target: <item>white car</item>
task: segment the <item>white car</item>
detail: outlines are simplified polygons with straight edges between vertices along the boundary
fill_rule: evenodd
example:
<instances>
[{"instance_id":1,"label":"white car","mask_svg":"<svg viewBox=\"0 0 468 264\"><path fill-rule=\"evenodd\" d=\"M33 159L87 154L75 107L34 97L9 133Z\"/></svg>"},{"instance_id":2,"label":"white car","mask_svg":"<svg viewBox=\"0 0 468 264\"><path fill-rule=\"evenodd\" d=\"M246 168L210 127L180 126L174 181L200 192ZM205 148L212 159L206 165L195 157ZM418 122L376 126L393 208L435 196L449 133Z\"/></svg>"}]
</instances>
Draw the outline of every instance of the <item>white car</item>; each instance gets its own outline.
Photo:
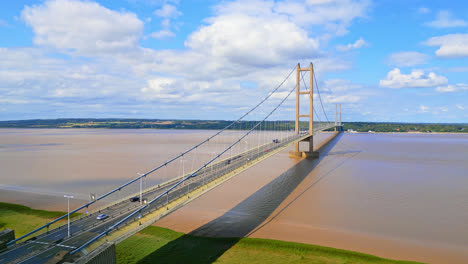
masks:
<instances>
[{"instance_id":1,"label":"white car","mask_svg":"<svg viewBox=\"0 0 468 264\"><path fill-rule=\"evenodd\" d=\"M103 220L109 217L108 215L104 214L100 214L97 216L97 220Z\"/></svg>"}]
</instances>

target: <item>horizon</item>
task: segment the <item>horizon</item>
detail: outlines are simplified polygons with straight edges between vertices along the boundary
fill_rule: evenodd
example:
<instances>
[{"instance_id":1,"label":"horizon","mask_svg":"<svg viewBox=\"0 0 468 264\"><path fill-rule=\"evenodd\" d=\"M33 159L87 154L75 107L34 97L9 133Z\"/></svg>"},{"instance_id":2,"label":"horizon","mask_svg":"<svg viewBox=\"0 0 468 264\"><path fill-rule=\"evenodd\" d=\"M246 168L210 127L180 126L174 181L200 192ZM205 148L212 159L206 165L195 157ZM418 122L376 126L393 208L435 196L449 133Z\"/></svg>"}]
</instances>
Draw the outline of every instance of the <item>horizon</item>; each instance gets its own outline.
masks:
<instances>
[{"instance_id":1,"label":"horizon","mask_svg":"<svg viewBox=\"0 0 468 264\"><path fill-rule=\"evenodd\" d=\"M0 123L5 122L11 122L32 121L39 120L43 121L56 120L132 120L155 121L208 121L229 122L236 121L233 119L175 119L153 118L83 118L77 117L79 118L43 118L29 119L7 120L0 120ZM342 121L342 123L360 123L393 124L416 124L427 125L425 124L432 125L468 125L468 123L442 123L420 122L397 122L387 121L389 122L381 121ZM285 121L294 122L294 120L284 120L268 120L264 122L268 122ZM238 122L257 122L261 120L242 120ZM303 122L308 122L306 121L300 121ZM329 122L334 122L333 120Z\"/></svg>"}]
</instances>

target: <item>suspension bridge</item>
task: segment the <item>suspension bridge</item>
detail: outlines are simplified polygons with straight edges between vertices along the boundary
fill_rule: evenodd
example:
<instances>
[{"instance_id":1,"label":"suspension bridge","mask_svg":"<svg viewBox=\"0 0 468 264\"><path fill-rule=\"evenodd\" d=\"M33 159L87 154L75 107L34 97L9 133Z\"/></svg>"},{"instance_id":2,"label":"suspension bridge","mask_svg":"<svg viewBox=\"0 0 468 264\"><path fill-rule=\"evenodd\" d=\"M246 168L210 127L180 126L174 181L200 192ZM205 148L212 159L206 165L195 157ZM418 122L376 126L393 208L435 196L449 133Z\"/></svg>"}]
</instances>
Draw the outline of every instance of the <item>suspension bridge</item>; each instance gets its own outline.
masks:
<instances>
[{"instance_id":1,"label":"suspension bridge","mask_svg":"<svg viewBox=\"0 0 468 264\"><path fill-rule=\"evenodd\" d=\"M282 82L257 104L240 117L216 133L178 155L114 189L99 196L92 195L89 202L52 221L7 243L8 247L0 254L0 263L57 263L64 260L77 263L85 263L107 242L119 243L129 237L238 174L294 144L294 149L288 153L292 157L314 158L320 154L314 150L314 135L325 130L333 131L335 136L341 129L341 105L335 105L335 120L329 121L315 76L313 63L306 68L301 68L299 64L293 68ZM146 180L150 177L157 177L163 170L172 174L165 180L146 188ZM191 161L195 168L185 173L185 161ZM308 149L304 151L300 150L301 142L308 142ZM69 219L72 213L81 213L78 218ZM182 173L177 173L176 169L182 166ZM296 72L295 81L290 77ZM304 105L299 102L305 99Z\"/></svg>"}]
</instances>

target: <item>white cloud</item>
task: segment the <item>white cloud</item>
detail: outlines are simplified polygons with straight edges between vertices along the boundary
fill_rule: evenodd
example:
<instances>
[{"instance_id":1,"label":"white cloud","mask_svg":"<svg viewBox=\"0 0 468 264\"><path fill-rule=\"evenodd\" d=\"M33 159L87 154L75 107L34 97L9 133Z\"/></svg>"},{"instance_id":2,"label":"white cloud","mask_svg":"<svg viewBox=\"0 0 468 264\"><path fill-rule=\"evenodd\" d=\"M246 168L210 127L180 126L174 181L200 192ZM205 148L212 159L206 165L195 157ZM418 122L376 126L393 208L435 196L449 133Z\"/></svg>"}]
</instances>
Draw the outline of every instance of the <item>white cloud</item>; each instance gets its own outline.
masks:
<instances>
[{"instance_id":1,"label":"white cloud","mask_svg":"<svg viewBox=\"0 0 468 264\"><path fill-rule=\"evenodd\" d=\"M172 31L165 29L159 31L151 33L150 36L156 39L161 39L170 37L174 37L176 35Z\"/></svg>"},{"instance_id":2,"label":"white cloud","mask_svg":"<svg viewBox=\"0 0 468 264\"><path fill-rule=\"evenodd\" d=\"M40 5L26 6L22 12L21 17L26 23L32 27L35 34L34 39L34 43L38 45L51 47L65 51L70 50L79 54L84 55L100 53L109 53L137 47L143 28L143 22L139 20L135 14L131 13L112 11L94 2L85 2L74 0L50 0Z\"/></svg>"},{"instance_id":3,"label":"white cloud","mask_svg":"<svg viewBox=\"0 0 468 264\"><path fill-rule=\"evenodd\" d=\"M436 55L440 57L447 58L455 58L468 57L468 34L451 34L442 36L432 37L424 43L429 46L440 46L440 48L436 51Z\"/></svg>"},{"instance_id":4,"label":"white cloud","mask_svg":"<svg viewBox=\"0 0 468 264\"><path fill-rule=\"evenodd\" d=\"M454 92L463 91L468 90L468 85L460 83L461 84L452 85L440 86L436 88L436 91L443 93Z\"/></svg>"},{"instance_id":5,"label":"white cloud","mask_svg":"<svg viewBox=\"0 0 468 264\"><path fill-rule=\"evenodd\" d=\"M468 25L466 21L459 19L454 18L450 12L445 10L438 12L435 20L427 23L425 24L431 27L438 28L463 27Z\"/></svg>"},{"instance_id":6,"label":"white cloud","mask_svg":"<svg viewBox=\"0 0 468 264\"><path fill-rule=\"evenodd\" d=\"M181 12L177 10L176 6L168 4L164 4L160 9L155 10L154 14L160 17L167 18L176 18L183 14Z\"/></svg>"},{"instance_id":7,"label":"white cloud","mask_svg":"<svg viewBox=\"0 0 468 264\"><path fill-rule=\"evenodd\" d=\"M179 11L178 11L176 6L174 5L169 4L165 3L161 8L154 11L154 14L159 17L164 18L161 22L162 29L156 32L153 32L150 36L156 39L161 39L175 36L175 34L171 29L171 19L175 19L181 15L183 14Z\"/></svg>"},{"instance_id":8,"label":"white cloud","mask_svg":"<svg viewBox=\"0 0 468 264\"><path fill-rule=\"evenodd\" d=\"M368 46L367 42L361 38L354 43L351 43L347 45L338 45L337 48L338 51L343 51L341 52L349 51L354 49L358 49L363 47Z\"/></svg>"},{"instance_id":9,"label":"white cloud","mask_svg":"<svg viewBox=\"0 0 468 264\"><path fill-rule=\"evenodd\" d=\"M402 67L408 67L417 65L426 64L429 57L428 55L417 52L397 52L399 53L394 53L389 56L388 60L388 64L393 66Z\"/></svg>"},{"instance_id":10,"label":"white cloud","mask_svg":"<svg viewBox=\"0 0 468 264\"><path fill-rule=\"evenodd\" d=\"M346 33L351 21L357 18L366 16L366 13L370 6L370 0L330 0L300 1L276 1L254 0L237 0L239 1L228 2L218 5L216 9L219 15L223 15L237 13L241 13L250 16L264 17L273 16L284 16L290 21L301 27L305 27L309 28L316 25L324 26L322 34L342 35Z\"/></svg>"},{"instance_id":11,"label":"white cloud","mask_svg":"<svg viewBox=\"0 0 468 264\"><path fill-rule=\"evenodd\" d=\"M221 2L215 9L214 16L204 20L204 24L190 35L183 50L157 50L141 47L138 43L143 31L143 23L135 14L111 10L91 1L64 0L50 1L37 5L26 7L23 12L23 20L34 29L37 47L30 49L0 49L0 95L9 100L23 101L45 100L43 104L28 107L35 110L34 117L54 112L60 103L60 111L74 115L83 111L83 116L91 112L126 116L130 109L136 109L143 116L165 115L164 109L175 106L173 102L201 107L209 104L215 114L195 113L180 107L166 116L170 118L176 115L192 118L201 118L211 115L227 118L233 117L218 114L227 109L224 105L231 105L236 108L250 106L281 82L299 60L304 67L313 60L317 75L348 69L352 63L342 58L330 56L320 50L324 36L333 37L340 30L346 30L354 18L365 17L368 1L339 0L335 1L302 1L309 13L320 17L309 18L309 14L295 9L296 1L278 2L265 0ZM169 11L162 19L161 29L153 33L153 37L169 36L177 30L171 26L172 16ZM356 102L363 98L361 94L349 96L343 92L332 94L323 94L323 98L338 102ZM293 87L294 77L279 90L283 92ZM102 102L98 112L95 108L86 109L83 105L95 105L98 100ZM318 9L331 13L338 10L332 17L318 13ZM354 87L343 82L341 89L336 82L336 90ZM88 56L61 56L61 52ZM113 43L122 43L112 48ZM302 14L307 14L305 21ZM52 57L48 54L59 54Z\"/></svg>"},{"instance_id":12,"label":"white cloud","mask_svg":"<svg viewBox=\"0 0 468 264\"><path fill-rule=\"evenodd\" d=\"M421 70L414 70L409 74L402 74L399 68L395 68L388 73L386 79L380 81L380 86L390 88L423 88L441 86L446 85L449 81L443 76L439 76L432 72L426 74Z\"/></svg>"},{"instance_id":13,"label":"white cloud","mask_svg":"<svg viewBox=\"0 0 468 264\"><path fill-rule=\"evenodd\" d=\"M224 104L229 105L236 102L232 102L232 99L238 96L239 91L241 91L240 85L236 82L227 80L205 81L190 81L183 78L175 77L169 77L153 76L147 81L147 85L141 89L141 96L143 100L155 101L160 101L168 103L173 102L184 103L199 102L201 101L206 104L211 104L211 106L218 104Z\"/></svg>"},{"instance_id":14,"label":"white cloud","mask_svg":"<svg viewBox=\"0 0 468 264\"><path fill-rule=\"evenodd\" d=\"M190 35L186 42L186 46L194 50L216 57L223 57L228 59L234 63L252 65L271 65L278 64L290 59L298 59L304 57L312 57L317 56L318 52L319 44L318 40L308 37L307 32L303 29L281 17L270 18L256 17L248 16L244 14L231 14L218 16L210 19L210 24L202 27L197 31Z\"/></svg>"},{"instance_id":15,"label":"white cloud","mask_svg":"<svg viewBox=\"0 0 468 264\"><path fill-rule=\"evenodd\" d=\"M452 85L449 85L445 86L441 86L436 88L436 91L444 93L449 92L453 92L455 91L455 87Z\"/></svg>"},{"instance_id":16,"label":"white cloud","mask_svg":"<svg viewBox=\"0 0 468 264\"><path fill-rule=\"evenodd\" d=\"M175 79L163 77L159 77L147 81L147 86L141 89L141 92L146 95L150 99L177 99L182 97L182 90L175 89L174 84L176 81Z\"/></svg>"},{"instance_id":17,"label":"white cloud","mask_svg":"<svg viewBox=\"0 0 468 264\"><path fill-rule=\"evenodd\" d=\"M420 105L419 108L419 112L424 113L428 112L430 108L426 106L422 105Z\"/></svg>"},{"instance_id":18,"label":"white cloud","mask_svg":"<svg viewBox=\"0 0 468 264\"><path fill-rule=\"evenodd\" d=\"M307 0L306 3L310 5L313 5L328 4L332 3L336 0Z\"/></svg>"},{"instance_id":19,"label":"white cloud","mask_svg":"<svg viewBox=\"0 0 468 264\"><path fill-rule=\"evenodd\" d=\"M29 102L36 102L39 100L47 101L46 105L51 106L57 100L72 100L74 103L106 97L106 102L115 102L120 96L130 98L134 96L135 92L128 87L137 87L141 85L139 80L132 79L127 76L121 74L124 70L128 70L128 67L122 68L122 65L117 65L109 61L95 61L91 63L87 61L82 61L78 58L73 58L65 60L57 58L53 59L46 57L43 51L39 49L29 48L0 48L0 70L0 95L6 95L10 100L18 102L26 101Z\"/></svg>"},{"instance_id":20,"label":"white cloud","mask_svg":"<svg viewBox=\"0 0 468 264\"><path fill-rule=\"evenodd\" d=\"M458 105L457 103L456 108L460 110L465 110L465 107L459 104Z\"/></svg>"},{"instance_id":21,"label":"white cloud","mask_svg":"<svg viewBox=\"0 0 468 264\"><path fill-rule=\"evenodd\" d=\"M360 101L361 99L361 97L356 95L343 95L339 96L331 95L327 95L325 98L326 102L333 104L336 103L356 103Z\"/></svg>"}]
</instances>

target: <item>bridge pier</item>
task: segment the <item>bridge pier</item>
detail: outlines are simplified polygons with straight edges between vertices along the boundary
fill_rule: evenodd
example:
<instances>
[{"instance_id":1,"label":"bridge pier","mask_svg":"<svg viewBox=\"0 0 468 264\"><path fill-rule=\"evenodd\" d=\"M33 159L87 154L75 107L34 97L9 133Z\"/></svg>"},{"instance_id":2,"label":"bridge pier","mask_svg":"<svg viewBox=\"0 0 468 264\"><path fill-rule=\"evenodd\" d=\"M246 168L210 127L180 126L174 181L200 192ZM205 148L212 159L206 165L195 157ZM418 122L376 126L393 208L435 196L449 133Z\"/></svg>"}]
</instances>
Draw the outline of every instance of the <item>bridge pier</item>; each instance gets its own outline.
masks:
<instances>
[{"instance_id":1,"label":"bridge pier","mask_svg":"<svg viewBox=\"0 0 468 264\"><path fill-rule=\"evenodd\" d=\"M295 145L295 150L289 152L289 156L295 158L299 157L300 158L317 158L319 157L319 153L318 151L314 151L313 146L313 135L310 135L310 136L302 140L303 141L309 142L309 151L300 151L299 146L299 142L296 142Z\"/></svg>"}]
</instances>

